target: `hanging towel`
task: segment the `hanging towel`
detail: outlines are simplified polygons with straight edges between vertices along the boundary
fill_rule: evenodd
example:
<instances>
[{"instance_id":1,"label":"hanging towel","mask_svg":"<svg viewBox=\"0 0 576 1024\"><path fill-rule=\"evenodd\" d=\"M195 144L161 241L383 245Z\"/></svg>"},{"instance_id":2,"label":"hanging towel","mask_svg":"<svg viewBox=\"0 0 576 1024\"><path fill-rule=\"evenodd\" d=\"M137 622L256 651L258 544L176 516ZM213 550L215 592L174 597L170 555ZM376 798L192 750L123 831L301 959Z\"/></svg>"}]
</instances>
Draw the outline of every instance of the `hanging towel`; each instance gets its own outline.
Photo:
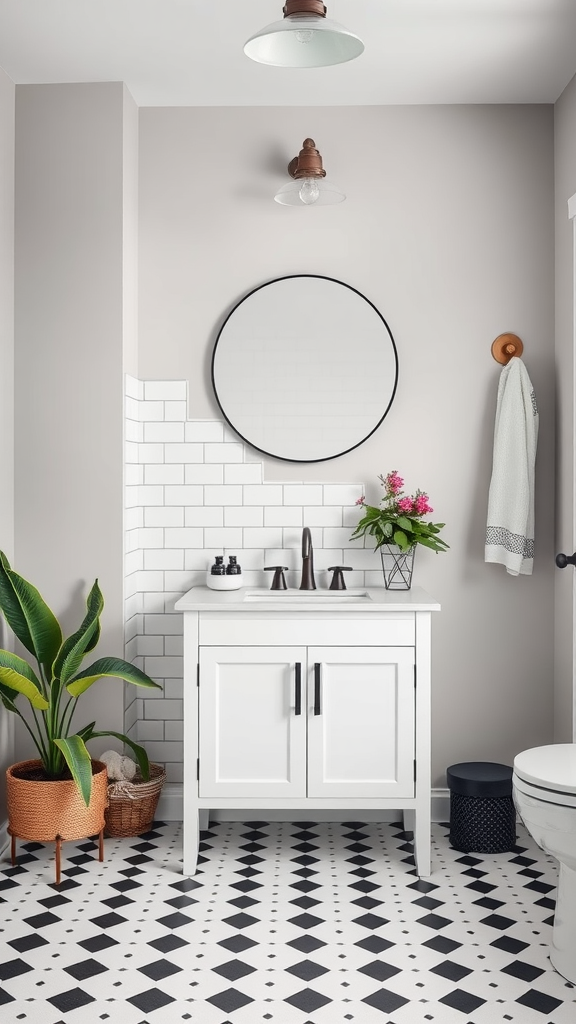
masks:
<instances>
[{"instance_id":1,"label":"hanging towel","mask_svg":"<svg viewBox=\"0 0 576 1024\"><path fill-rule=\"evenodd\" d=\"M534 553L534 472L539 420L534 391L525 366L519 357L513 357L501 371L498 390L494 442L492 475L490 484L485 549L485 561L504 565L510 575L532 574Z\"/></svg>"}]
</instances>

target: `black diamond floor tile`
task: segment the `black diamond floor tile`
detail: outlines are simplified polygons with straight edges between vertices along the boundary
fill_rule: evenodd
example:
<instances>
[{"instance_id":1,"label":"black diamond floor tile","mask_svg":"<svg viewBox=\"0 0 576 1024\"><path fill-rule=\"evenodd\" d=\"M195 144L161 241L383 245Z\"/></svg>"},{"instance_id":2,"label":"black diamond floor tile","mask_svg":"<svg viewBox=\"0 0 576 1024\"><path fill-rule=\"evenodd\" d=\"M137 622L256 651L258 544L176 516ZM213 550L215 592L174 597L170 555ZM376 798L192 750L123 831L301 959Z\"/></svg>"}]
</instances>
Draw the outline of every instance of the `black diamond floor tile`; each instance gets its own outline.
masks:
<instances>
[{"instance_id":1,"label":"black diamond floor tile","mask_svg":"<svg viewBox=\"0 0 576 1024\"><path fill-rule=\"evenodd\" d=\"M576 989L552 970L548 957L557 868L522 832L519 844L509 855L465 856L450 848L446 827L434 825L434 867L431 879L416 878L410 836L401 824L329 823L268 823L257 820L243 823L214 822L202 836L202 854L195 878L181 877L181 825L158 823L139 840L107 840L103 865L94 856L94 843L69 844L69 872L59 888L53 884L53 854L45 846L26 850L26 863L0 874L0 1019L7 1024L179 1024L184 1020L206 1024L412 1024L572 1024L576 1018Z\"/></svg>"}]
</instances>

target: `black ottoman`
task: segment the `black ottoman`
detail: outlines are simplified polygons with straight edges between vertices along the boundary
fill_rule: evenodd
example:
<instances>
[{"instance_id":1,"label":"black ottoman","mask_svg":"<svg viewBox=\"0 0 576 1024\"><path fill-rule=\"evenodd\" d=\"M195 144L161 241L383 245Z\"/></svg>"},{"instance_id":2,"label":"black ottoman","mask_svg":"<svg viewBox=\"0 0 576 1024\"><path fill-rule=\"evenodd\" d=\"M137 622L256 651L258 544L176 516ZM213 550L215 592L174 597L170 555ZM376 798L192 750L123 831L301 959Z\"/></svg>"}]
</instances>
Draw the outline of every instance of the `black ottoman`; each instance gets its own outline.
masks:
<instances>
[{"instance_id":1,"label":"black ottoman","mask_svg":"<svg viewBox=\"0 0 576 1024\"><path fill-rule=\"evenodd\" d=\"M450 841L453 848L462 852L493 853L510 852L516 843L516 814L512 797L512 768L503 764L488 762L467 762L453 765L447 769L447 782L450 792Z\"/></svg>"}]
</instances>

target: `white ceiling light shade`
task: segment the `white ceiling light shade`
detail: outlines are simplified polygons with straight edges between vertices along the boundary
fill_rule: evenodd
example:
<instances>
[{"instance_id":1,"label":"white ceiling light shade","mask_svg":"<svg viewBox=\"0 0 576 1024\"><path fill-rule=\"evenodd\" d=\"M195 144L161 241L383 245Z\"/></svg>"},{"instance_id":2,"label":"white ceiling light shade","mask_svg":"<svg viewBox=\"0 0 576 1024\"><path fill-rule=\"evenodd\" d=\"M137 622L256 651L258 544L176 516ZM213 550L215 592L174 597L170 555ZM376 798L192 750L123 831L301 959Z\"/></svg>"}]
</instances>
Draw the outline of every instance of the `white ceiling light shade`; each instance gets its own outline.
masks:
<instances>
[{"instance_id":1,"label":"white ceiling light shade","mask_svg":"<svg viewBox=\"0 0 576 1024\"><path fill-rule=\"evenodd\" d=\"M344 201L346 197L334 183L327 180L321 157L313 139L309 138L304 140L303 147L298 156L291 161L288 166L288 171L293 180L282 187L274 197L275 201L282 205L301 206L334 204Z\"/></svg>"},{"instance_id":2,"label":"white ceiling light shade","mask_svg":"<svg viewBox=\"0 0 576 1024\"><path fill-rule=\"evenodd\" d=\"M283 10L284 19L267 26L251 37L244 46L244 53L254 61L268 65L291 68L321 67L347 62L359 56L364 51L364 45L358 37L343 26L326 18L327 9L322 0L286 0Z\"/></svg>"}]
</instances>

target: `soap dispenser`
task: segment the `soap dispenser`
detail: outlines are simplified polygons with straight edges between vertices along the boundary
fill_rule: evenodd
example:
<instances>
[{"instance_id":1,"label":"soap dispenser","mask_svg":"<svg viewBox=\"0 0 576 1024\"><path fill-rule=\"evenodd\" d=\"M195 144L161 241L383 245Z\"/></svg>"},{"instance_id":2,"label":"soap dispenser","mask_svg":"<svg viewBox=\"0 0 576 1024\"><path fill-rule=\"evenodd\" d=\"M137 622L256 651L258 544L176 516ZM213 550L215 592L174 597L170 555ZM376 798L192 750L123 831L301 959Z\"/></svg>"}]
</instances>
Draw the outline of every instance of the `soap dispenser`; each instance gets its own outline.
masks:
<instances>
[{"instance_id":1,"label":"soap dispenser","mask_svg":"<svg viewBox=\"0 0 576 1024\"><path fill-rule=\"evenodd\" d=\"M224 555L217 555L211 569L207 570L206 579L206 584L209 589L223 591L227 591L240 589L243 584L241 568L237 563L237 556L229 556L229 564L224 566Z\"/></svg>"}]
</instances>

